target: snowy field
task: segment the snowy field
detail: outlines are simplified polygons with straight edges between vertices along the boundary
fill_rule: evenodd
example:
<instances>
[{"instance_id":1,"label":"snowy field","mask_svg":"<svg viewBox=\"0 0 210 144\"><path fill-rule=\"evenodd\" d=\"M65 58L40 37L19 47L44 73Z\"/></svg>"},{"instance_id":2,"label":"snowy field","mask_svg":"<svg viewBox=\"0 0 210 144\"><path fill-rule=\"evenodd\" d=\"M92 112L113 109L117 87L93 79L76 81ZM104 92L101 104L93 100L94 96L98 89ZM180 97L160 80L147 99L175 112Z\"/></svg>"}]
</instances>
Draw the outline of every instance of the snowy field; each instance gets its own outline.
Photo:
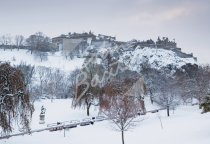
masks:
<instances>
[{"instance_id":1,"label":"snowy field","mask_svg":"<svg viewBox=\"0 0 210 144\"><path fill-rule=\"evenodd\" d=\"M145 116L141 116L144 120L140 122L135 128L129 131L125 132L125 143L130 144L141 144L139 143L148 144L210 144L210 138L209 136L210 132L210 126L209 122L210 118L210 113L205 114L201 114L201 110L198 109L198 106L180 106L173 113L171 110L171 116L169 117L166 116L166 111L162 111L158 113L148 114ZM64 135L64 130L60 131L52 132L46 131L22 136L12 137L8 139L0 140L0 144L100 144L121 144L121 133L114 130L114 125L112 125L110 121L101 121L103 122L98 122L93 125L85 126L79 126L70 130L65 132L65 138ZM35 110L33 117L32 129L44 127L48 124L58 122L58 121L81 120L86 117L86 113L85 109L71 109L71 100L55 100L52 102L49 100L43 100L35 103ZM39 115L42 104L46 109L46 124L42 125L39 122ZM97 109L91 108L91 116L96 116L98 113ZM161 117L163 128L162 130L161 126L160 121L159 117Z\"/></svg>"},{"instance_id":2,"label":"snowy field","mask_svg":"<svg viewBox=\"0 0 210 144\"><path fill-rule=\"evenodd\" d=\"M72 60L67 59L63 56L62 56L61 52L57 52L53 54L49 53L48 52L47 60L45 60L41 61L40 58L30 53L30 51L26 50L19 50L15 49L11 51L12 50L6 50L0 49L0 61L7 62L9 62L13 65L20 65L18 64L23 63L30 64L36 66L43 66L51 68L57 68L64 71L71 71L75 69L76 68L80 68L82 65L84 61L84 59L80 58L75 58Z\"/></svg>"}]
</instances>

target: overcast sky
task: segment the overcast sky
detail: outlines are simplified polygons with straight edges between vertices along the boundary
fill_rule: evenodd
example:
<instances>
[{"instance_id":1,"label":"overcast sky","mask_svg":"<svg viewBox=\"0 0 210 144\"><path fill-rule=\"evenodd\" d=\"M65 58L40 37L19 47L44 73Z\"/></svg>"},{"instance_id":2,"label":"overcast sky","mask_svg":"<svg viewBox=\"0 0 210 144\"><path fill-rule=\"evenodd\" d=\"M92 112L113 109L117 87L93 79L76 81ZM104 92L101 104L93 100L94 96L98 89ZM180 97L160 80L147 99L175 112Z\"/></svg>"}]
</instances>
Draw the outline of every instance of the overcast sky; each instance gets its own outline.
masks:
<instances>
[{"instance_id":1,"label":"overcast sky","mask_svg":"<svg viewBox=\"0 0 210 144\"><path fill-rule=\"evenodd\" d=\"M193 53L201 63L210 63L210 0L102 0L25 0L0 0L0 35L9 33L12 35L20 34L27 36L36 32L40 31L51 37L57 36L61 34L66 34L69 32L77 32L92 31L96 34L100 33L109 35L116 36L118 40L128 41L134 38L140 40L145 40L151 38L156 40L158 36L165 37L169 37L169 39L175 39L179 46L184 51L188 53Z\"/></svg>"}]
</instances>

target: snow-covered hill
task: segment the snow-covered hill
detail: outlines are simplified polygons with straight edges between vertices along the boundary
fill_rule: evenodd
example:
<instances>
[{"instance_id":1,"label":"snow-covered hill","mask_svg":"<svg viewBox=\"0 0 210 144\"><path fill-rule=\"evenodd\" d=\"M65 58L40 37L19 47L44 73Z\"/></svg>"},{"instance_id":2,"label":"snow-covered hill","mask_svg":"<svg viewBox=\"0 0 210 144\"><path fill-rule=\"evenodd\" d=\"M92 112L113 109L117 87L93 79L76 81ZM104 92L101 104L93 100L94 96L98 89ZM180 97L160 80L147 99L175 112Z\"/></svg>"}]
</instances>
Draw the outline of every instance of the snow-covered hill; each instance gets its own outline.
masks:
<instances>
[{"instance_id":1,"label":"snow-covered hill","mask_svg":"<svg viewBox=\"0 0 210 144\"><path fill-rule=\"evenodd\" d=\"M168 48L158 48L153 46L149 47L142 46L142 45L137 42L139 41L131 41L127 42L121 43L120 44L113 42L112 41L112 46L106 47L101 46L97 47L91 46L86 49L91 50L89 48L100 56L103 56L109 53L111 54L113 58L118 59L119 61L124 63L130 70L139 71L141 68L141 64L145 63L146 61L152 68L159 69L164 68L168 68L172 71L175 71L185 65L189 64L193 65L196 64L197 66L197 58L195 57L191 54L187 54L181 51L181 48L174 47ZM87 50L86 52L87 55Z\"/></svg>"},{"instance_id":2,"label":"snow-covered hill","mask_svg":"<svg viewBox=\"0 0 210 144\"><path fill-rule=\"evenodd\" d=\"M123 61L127 67L128 66L130 69L135 70L139 70L140 68L140 64L142 64L144 62L148 62L151 66L153 68L159 69L165 67L171 66L174 68L180 68L184 65L189 64L187 63L193 64L197 64L197 62L195 58L193 57L189 57L183 58L177 55L177 53L171 50L164 49L160 49L147 47L143 48L137 47L136 49L129 51L125 51L120 57L120 61Z\"/></svg>"},{"instance_id":3,"label":"snow-covered hill","mask_svg":"<svg viewBox=\"0 0 210 144\"><path fill-rule=\"evenodd\" d=\"M35 54L31 54L28 50L6 50L0 49L0 61L6 61L16 65L20 64L22 62L33 65L38 66L42 66L54 68L58 68L65 71L73 71L76 67L80 68L84 62L84 58L80 57L86 56L91 52L97 53L99 57L100 56L104 55L108 52L112 54L112 56L122 62L127 66L128 66L130 70L139 71L142 63L146 62L150 64L152 68L159 69L169 67L173 70L180 69L183 65L190 64L197 64L197 59L190 54L186 54L178 48L173 48L169 49L150 47L144 47L137 45L131 41L132 42L128 42L121 44L113 43L108 46L104 47L103 45L98 46L92 45L88 46L82 53L79 53L79 58L77 58L78 54L77 53L72 61L67 54L63 54L69 57L62 56L62 51L57 52L53 54L52 53L48 53L43 56L43 60L41 62L40 56Z\"/></svg>"}]
</instances>

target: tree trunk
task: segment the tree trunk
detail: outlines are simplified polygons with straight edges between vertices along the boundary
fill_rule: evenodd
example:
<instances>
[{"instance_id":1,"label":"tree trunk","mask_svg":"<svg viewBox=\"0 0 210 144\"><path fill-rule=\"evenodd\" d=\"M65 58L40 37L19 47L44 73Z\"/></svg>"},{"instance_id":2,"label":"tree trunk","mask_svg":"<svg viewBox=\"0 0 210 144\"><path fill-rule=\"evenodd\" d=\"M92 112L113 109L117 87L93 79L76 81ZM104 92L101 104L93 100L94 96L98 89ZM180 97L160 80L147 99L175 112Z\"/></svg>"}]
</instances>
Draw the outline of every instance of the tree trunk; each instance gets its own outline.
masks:
<instances>
[{"instance_id":1,"label":"tree trunk","mask_svg":"<svg viewBox=\"0 0 210 144\"><path fill-rule=\"evenodd\" d=\"M122 144L124 144L124 130L121 131L122 139Z\"/></svg>"},{"instance_id":2,"label":"tree trunk","mask_svg":"<svg viewBox=\"0 0 210 144\"><path fill-rule=\"evenodd\" d=\"M169 110L169 106L167 106L167 114L168 118L170 115Z\"/></svg>"},{"instance_id":3,"label":"tree trunk","mask_svg":"<svg viewBox=\"0 0 210 144\"><path fill-rule=\"evenodd\" d=\"M90 114L89 109L90 111L90 106L87 106L87 116L91 115Z\"/></svg>"},{"instance_id":4,"label":"tree trunk","mask_svg":"<svg viewBox=\"0 0 210 144\"><path fill-rule=\"evenodd\" d=\"M150 94L150 98L151 104L153 104L153 100L152 93L151 89L149 89Z\"/></svg>"}]
</instances>

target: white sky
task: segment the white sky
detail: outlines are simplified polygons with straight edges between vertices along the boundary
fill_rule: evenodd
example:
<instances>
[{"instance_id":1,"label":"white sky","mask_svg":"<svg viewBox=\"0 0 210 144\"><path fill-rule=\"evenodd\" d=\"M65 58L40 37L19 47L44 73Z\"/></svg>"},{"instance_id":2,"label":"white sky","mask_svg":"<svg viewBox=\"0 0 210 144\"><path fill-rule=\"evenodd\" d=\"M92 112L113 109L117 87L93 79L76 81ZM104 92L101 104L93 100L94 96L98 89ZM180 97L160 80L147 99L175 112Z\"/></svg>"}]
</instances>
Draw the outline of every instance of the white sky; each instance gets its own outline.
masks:
<instances>
[{"instance_id":1,"label":"white sky","mask_svg":"<svg viewBox=\"0 0 210 144\"><path fill-rule=\"evenodd\" d=\"M134 38L140 40L145 40L151 38L156 40L158 36L166 36L171 39L175 38L179 46L184 51L188 53L194 53L194 56L198 57L199 62L204 63L210 63L210 0L102 0L26 0L0 0L0 35L9 33L12 35L20 34L27 36L36 32L40 31L51 37L57 36L63 33L65 34L69 32L77 32L92 31L96 34L100 33L115 36L120 40L128 41Z\"/></svg>"}]
</instances>

